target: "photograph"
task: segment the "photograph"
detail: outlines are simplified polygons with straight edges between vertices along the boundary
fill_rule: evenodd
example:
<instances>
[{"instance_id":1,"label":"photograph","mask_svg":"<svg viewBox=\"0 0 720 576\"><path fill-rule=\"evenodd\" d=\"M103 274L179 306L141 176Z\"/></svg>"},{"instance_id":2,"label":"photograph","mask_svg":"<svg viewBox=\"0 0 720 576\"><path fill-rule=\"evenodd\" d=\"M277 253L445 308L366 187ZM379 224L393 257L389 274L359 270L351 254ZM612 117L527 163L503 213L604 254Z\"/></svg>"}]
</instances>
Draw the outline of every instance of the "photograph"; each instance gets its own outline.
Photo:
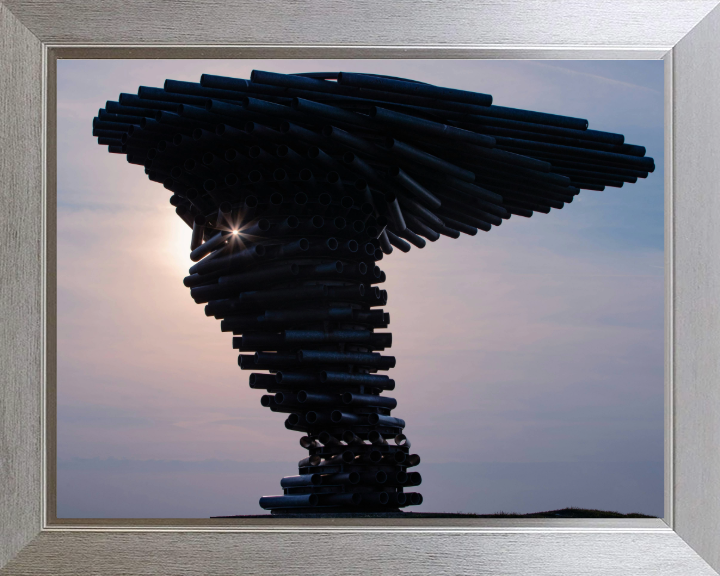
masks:
<instances>
[{"instance_id":1,"label":"photograph","mask_svg":"<svg viewBox=\"0 0 720 576\"><path fill-rule=\"evenodd\" d=\"M661 60L434 60L366 59L60 60L57 67L57 518L137 518L418 517L663 518L664 512L664 68Z\"/></svg>"}]
</instances>

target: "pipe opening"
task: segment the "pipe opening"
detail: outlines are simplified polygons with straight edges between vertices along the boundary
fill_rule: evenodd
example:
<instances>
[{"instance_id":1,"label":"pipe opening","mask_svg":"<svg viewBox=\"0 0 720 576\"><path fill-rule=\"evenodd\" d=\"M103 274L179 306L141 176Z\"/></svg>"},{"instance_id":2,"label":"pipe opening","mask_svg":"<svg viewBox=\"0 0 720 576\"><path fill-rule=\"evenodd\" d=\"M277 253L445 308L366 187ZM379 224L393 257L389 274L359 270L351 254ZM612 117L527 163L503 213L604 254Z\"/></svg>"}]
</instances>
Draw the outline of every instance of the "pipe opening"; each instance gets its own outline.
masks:
<instances>
[{"instance_id":1,"label":"pipe opening","mask_svg":"<svg viewBox=\"0 0 720 576\"><path fill-rule=\"evenodd\" d=\"M217 185L215 181L211 179L210 179L203 181L203 187L206 192L210 193L214 191L217 187Z\"/></svg>"}]
</instances>

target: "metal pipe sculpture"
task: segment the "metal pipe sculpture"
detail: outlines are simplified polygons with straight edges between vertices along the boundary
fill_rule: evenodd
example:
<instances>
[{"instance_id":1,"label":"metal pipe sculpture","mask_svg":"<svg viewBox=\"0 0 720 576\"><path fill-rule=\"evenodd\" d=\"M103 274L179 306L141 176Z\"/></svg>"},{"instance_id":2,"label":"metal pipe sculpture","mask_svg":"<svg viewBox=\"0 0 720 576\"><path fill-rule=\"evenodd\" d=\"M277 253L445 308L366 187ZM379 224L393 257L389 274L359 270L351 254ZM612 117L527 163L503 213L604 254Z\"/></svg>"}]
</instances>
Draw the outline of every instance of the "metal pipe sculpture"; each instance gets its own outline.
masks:
<instances>
[{"instance_id":1,"label":"metal pipe sculpture","mask_svg":"<svg viewBox=\"0 0 720 576\"><path fill-rule=\"evenodd\" d=\"M195 262L184 282L195 302L205 304L205 314L221 320L221 331L232 332L241 370L250 370L250 388L265 391L260 405L285 416L285 428L304 433L299 442L309 455L298 463L298 475L281 479L284 495L261 497L259 505L276 513L395 511L422 502L420 473L410 470L421 462L403 432L405 421L390 414L398 402L382 393L394 390L396 382L383 373L395 366L395 358L381 353L393 344L387 325L385 274L376 264L395 249L405 252L440 238L489 231L514 215L525 217L565 207L582 189L597 190L635 182L656 168L643 147L625 143L623 135L588 129L588 120L492 105L492 96L385 76L341 72L286 75L255 70L250 80L204 75L199 83L167 80L163 89L146 87L108 102L93 121L93 135L112 153L127 155L127 161L144 167L149 178L171 191L170 204L192 230L190 258Z\"/></svg>"}]
</instances>

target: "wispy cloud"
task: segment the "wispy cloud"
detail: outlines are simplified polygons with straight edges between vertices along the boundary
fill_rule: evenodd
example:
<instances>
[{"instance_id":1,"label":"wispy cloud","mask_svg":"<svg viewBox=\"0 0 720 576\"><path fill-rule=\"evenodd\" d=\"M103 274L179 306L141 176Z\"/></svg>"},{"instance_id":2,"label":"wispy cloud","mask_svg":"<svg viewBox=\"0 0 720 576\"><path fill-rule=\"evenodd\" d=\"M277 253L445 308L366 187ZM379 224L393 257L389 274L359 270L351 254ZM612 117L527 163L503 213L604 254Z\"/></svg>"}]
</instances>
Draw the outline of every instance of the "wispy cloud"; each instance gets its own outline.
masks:
<instances>
[{"instance_id":1,"label":"wispy cloud","mask_svg":"<svg viewBox=\"0 0 720 576\"><path fill-rule=\"evenodd\" d=\"M585 78L608 84L612 86L627 88L635 91L641 94L645 91L652 92L655 96L662 95L662 89L655 85L647 85L640 82L632 82L612 76L612 72L617 70L615 69L609 74L594 73L587 70L580 70L564 61L556 62L548 61L536 62L536 65L562 71L579 79ZM583 62L582 65L587 68L593 67L598 64L594 62L588 63ZM621 68L623 63L613 62L607 63L615 67L619 64ZM649 64L651 65L662 66L662 62Z\"/></svg>"},{"instance_id":2,"label":"wispy cloud","mask_svg":"<svg viewBox=\"0 0 720 576\"><path fill-rule=\"evenodd\" d=\"M279 493L278 478L286 472L286 464L279 462L256 463L227 460L183 461L175 460L76 459L61 460L58 465L58 517L63 518L207 518L211 516L241 514L252 515L265 513L258 506L259 495ZM424 504L416 510L424 512L452 512L495 513L500 511L522 513L552 510L570 506L662 516L662 462L645 460L634 462L542 462L422 463Z\"/></svg>"}]
</instances>

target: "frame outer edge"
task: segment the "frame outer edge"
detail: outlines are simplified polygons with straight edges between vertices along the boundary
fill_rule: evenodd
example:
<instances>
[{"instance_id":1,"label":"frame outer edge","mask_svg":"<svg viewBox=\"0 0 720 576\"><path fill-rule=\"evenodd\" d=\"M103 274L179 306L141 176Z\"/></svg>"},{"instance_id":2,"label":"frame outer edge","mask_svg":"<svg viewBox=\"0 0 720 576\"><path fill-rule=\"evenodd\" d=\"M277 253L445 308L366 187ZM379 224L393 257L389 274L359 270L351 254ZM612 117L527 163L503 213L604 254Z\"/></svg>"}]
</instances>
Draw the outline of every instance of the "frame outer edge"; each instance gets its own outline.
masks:
<instances>
[{"instance_id":1,"label":"frame outer edge","mask_svg":"<svg viewBox=\"0 0 720 576\"><path fill-rule=\"evenodd\" d=\"M0 78L4 84L0 96L0 145L3 153L0 157L0 198L4 204L0 217L0 306L5 313L0 328L0 363L3 367L0 378L0 520L0 567L37 534L41 526L41 444L40 439L42 342L41 243L43 236L40 204L42 195L42 97L37 88L43 84L42 44L0 1ZM697 247L687 236L675 239L679 259L688 258L678 268L678 325L675 330L684 343L683 350L695 344L699 348L675 369L684 386L689 377L691 390L676 391L676 443L689 454L676 453L678 512L675 523L683 538L716 568L718 564L716 545L719 515L717 505L718 456L709 464L704 461L703 451L718 449L718 403L711 405L712 398L697 397L701 384L706 384L702 391L712 390L719 369L711 364L717 357L717 319L712 301L702 299L717 294L717 271L712 248L719 232L712 227L714 202L709 193L717 188L717 169L711 162L717 158L718 135L710 127L720 125L716 109L712 120L696 117L677 138L680 150L695 132L703 135L695 147L700 159L688 159L688 150L674 158L676 165L685 167L673 177L676 185L686 187L678 196L699 190L706 193L696 207L683 208L677 219L677 229L693 229L693 238L707 241ZM692 32L675 49L679 90L672 111L682 108L686 117L715 98L704 91L717 84L718 66L711 59L718 46L718 9ZM56 539L54 534L41 534L35 541L40 545ZM687 218L691 214L700 218L700 230L695 231L696 222ZM702 270L694 268L703 258L710 256ZM701 164L708 175L691 173ZM690 450L693 440L703 445L694 451ZM703 494L713 495L710 502L702 499Z\"/></svg>"},{"instance_id":2,"label":"frame outer edge","mask_svg":"<svg viewBox=\"0 0 720 576\"><path fill-rule=\"evenodd\" d=\"M42 84L42 44L4 5L0 4L0 77L3 89L0 93L0 257L0 307L2 314L0 325L0 386L2 397L0 404L0 567L37 535L41 528L42 480L41 476L42 298L41 239L43 235L42 210L42 96L38 89Z\"/></svg>"},{"instance_id":3,"label":"frame outer edge","mask_svg":"<svg viewBox=\"0 0 720 576\"><path fill-rule=\"evenodd\" d=\"M446 0L442 2L351 0L288 2L281 0L207 0L203 2L180 0L169 2L138 0L6 0L7 5L36 36L46 43L138 44L159 43L206 44L230 44L242 39L243 44L330 45L348 46L491 45L606 47L625 44L672 47L718 3L714 0L578 0L571 2L547 0Z\"/></svg>"},{"instance_id":4,"label":"frame outer edge","mask_svg":"<svg viewBox=\"0 0 720 576\"><path fill-rule=\"evenodd\" d=\"M720 199L718 184L720 180L720 106L717 101L720 87L720 9L716 8L673 49L674 69L674 157L673 162L675 202L675 337L675 444L674 465L675 469L674 530L715 569L720 569L720 276Z\"/></svg>"},{"instance_id":5,"label":"frame outer edge","mask_svg":"<svg viewBox=\"0 0 720 576\"><path fill-rule=\"evenodd\" d=\"M480 576L580 576L718 576L715 572L674 533L668 530L660 533L497 533L475 534L424 533L371 533L360 535L353 533L237 533L139 532L43 532L20 553L0 574L4 576L87 576L101 574L124 574L181 576L243 574L283 575L390 574L397 576L474 574Z\"/></svg>"}]
</instances>

